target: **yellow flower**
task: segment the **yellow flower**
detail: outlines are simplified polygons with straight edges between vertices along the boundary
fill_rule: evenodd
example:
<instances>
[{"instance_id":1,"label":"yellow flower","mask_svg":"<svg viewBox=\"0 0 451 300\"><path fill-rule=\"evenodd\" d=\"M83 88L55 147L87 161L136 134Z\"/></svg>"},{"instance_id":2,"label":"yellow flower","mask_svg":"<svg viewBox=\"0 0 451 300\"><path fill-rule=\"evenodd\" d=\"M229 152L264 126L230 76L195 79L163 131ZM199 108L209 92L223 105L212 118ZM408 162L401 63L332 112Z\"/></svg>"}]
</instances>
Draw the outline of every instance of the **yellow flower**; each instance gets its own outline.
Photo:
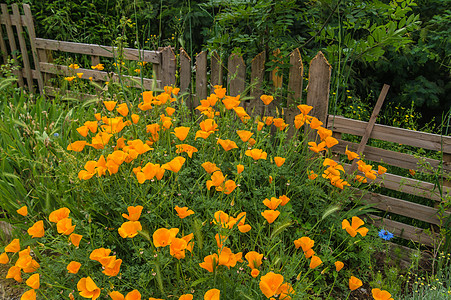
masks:
<instances>
[{"instance_id":1,"label":"yellow flower","mask_svg":"<svg viewBox=\"0 0 451 300\"><path fill-rule=\"evenodd\" d=\"M63 79L69 82L73 81L76 77L77 76L72 76L68 77L66 77Z\"/></svg>"},{"instance_id":2,"label":"yellow flower","mask_svg":"<svg viewBox=\"0 0 451 300\"><path fill-rule=\"evenodd\" d=\"M104 70L104 65L99 63L100 64L94 65L96 66L91 66L91 70L92 69L100 70L100 71Z\"/></svg>"},{"instance_id":3,"label":"yellow flower","mask_svg":"<svg viewBox=\"0 0 451 300\"><path fill-rule=\"evenodd\" d=\"M83 75L83 73L76 73L77 77L81 79Z\"/></svg>"}]
</instances>

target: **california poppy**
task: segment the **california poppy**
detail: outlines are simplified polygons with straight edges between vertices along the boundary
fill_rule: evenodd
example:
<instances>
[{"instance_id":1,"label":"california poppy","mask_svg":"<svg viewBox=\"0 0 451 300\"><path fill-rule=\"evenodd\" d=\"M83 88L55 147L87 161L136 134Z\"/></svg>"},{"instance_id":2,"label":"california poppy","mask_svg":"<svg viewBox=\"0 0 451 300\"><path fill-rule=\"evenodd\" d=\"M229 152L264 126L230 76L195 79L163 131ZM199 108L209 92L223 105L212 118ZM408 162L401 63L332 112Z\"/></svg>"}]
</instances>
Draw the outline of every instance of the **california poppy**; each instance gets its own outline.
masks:
<instances>
[{"instance_id":1,"label":"california poppy","mask_svg":"<svg viewBox=\"0 0 451 300\"><path fill-rule=\"evenodd\" d=\"M267 157L267 153L265 152L261 149L254 149L250 150L246 150L245 152L245 155L251 157L255 160L264 159L265 161Z\"/></svg>"},{"instance_id":2,"label":"california poppy","mask_svg":"<svg viewBox=\"0 0 451 300\"><path fill-rule=\"evenodd\" d=\"M6 264L10 261L9 260L8 256L5 251L4 253L0 254L0 264Z\"/></svg>"},{"instance_id":3,"label":"california poppy","mask_svg":"<svg viewBox=\"0 0 451 300\"><path fill-rule=\"evenodd\" d=\"M181 220L182 219L185 218L190 215L194 214L194 211L189 209L187 208L189 207L183 207L175 206L175 208L174 208L177 212L177 214Z\"/></svg>"},{"instance_id":4,"label":"california poppy","mask_svg":"<svg viewBox=\"0 0 451 300\"><path fill-rule=\"evenodd\" d=\"M81 266L81 263L75 261L71 261L67 266L68 273L77 274Z\"/></svg>"},{"instance_id":5,"label":"california poppy","mask_svg":"<svg viewBox=\"0 0 451 300\"><path fill-rule=\"evenodd\" d=\"M280 167L283 165L286 159L281 157L274 157L274 161L277 166Z\"/></svg>"},{"instance_id":6,"label":"california poppy","mask_svg":"<svg viewBox=\"0 0 451 300\"><path fill-rule=\"evenodd\" d=\"M262 95L260 98L265 105L269 105L273 100L274 99L273 96L267 95Z\"/></svg>"},{"instance_id":7,"label":"california poppy","mask_svg":"<svg viewBox=\"0 0 451 300\"><path fill-rule=\"evenodd\" d=\"M248 261L248 265L251 269L255 269L259 267L262 264L263 254L259 254L258 252L254 251L249 251L245 256L246 260Z\"/></svg>"},{"instance_id":8,"label":"california poppy","mask_svg":"<svg viewBox=\"0 0 451 300\"><path fill-rule=\"evenodd\" d=\"M274 273L275 272L270 272L260 278L260 281L259 286L264 295L268 298L269 298L275 295L282 284L284 279L282 275Z\"/></svg>"},{"instance_id":9,"label":"california poppy","mask_svg":"<svg viewBox=\"0 0 451 300\"><path fill-rule=\"evenodd\" d=\"M138 221L141 215L141 214L143 207L144 206L138 205L136 206L129 206L127 207L128 215L123 213L122 216L123 217L128 220L131 221Z\"/></svg>"},{"instance_id":10,"label":"california poppy","mask_svg":"<svg viewBox=\"0 0 451 300\"><path fill-rule=\"evenodd\" d=\"M174 128L174 132L173 133L180 141L184 141L189 133L190 127L186 127L180 126L182 127L178 127Z\"/></svg>"},{"instance_id":11,"label":"california poppy","mask_svg":"<svg viewBox=\"0 0 451 300\"><path fill-rule=\"evenodd\" d=\"M179 231L179 229L177 228L165 229L167 228L160 228L155 231L153 235L153 242L155 247L164 247L170 245L172 241L175 237Z\"/></svg>"},{"instance_id":12,"label":"california poppy","mask_svg":"<svg viewBox=\"0 0 451 300\"><path fill-rule=\"evenodd\" d=\"M374 288L376 289L372 289L372 295L375 300L393 300L390 293L388 291L377 289L379 288Z\"/></svg>"},{"instance_id":13,"label":"california poppy","mask_svg":"<svg viewBox=\"0 0 451 300\"><path fill-rule=\"evenodd\" d=\"M40 285L40 275L37 273L32 275L26 280L26 284L33 289L39 289Z\"/></svg>"},{"instance_id":14,"label":"california poppy","mask_svg":"<svg viewBox=\"0 0 451 300\"><path fill-rule=\"evenodd\" d=\"M162 165L161 168L172 171L172 172L176 173L179 171L186 160L184 157L179 156L177 157L176 157L169 162L165 164Z\"/></svg>"},{"instance_id":15,"label":"california poppy","mask_svg":"<svg viewBox=\"0 0 451 300\"><path fill-rule=\"evenodd\" d=\"M107 110L111 111L115 108L117 101L103 101L103 103L105 106Z\"/></svg>"},{"instance_id":16,"label":"california poppy","mask_svg":"<svg viewBox=\"0 0 451 300\"><path fill-rule=\"evenodd\" d=\"M218 289L209 289L204 295L204 300L219 300L220 298L220 290Z\"/></svg>"},{"instance_id":17,"label":"california poppy","mask_svg":"<svg viewBox=\"0 0 451 300\"><path fill-rule=\"evenodd\" d=\"M237 167L237 173L240 174L244 171L244 165L240 164L238 164Z\"/></svg>"},{"instance_id":18,"label":"california poppy","mask_svg":"<svg viewBox=\"0 0 451 300\"><path fill-rule=\"evenodd\" d=\"M23 216L27 216L28 213L27 206L23 206L17 210L15 211L19 214Z\"/></svg>"},{"instance_id":19,"label":"california poppy","mask_svg":"<svg viewBox=\"0 0 451 300\"><path fill-rule=\"evenodd\" d=\"M22 295L20 299L23 300L36 300L36 291L34 289L30 289L32 290L29 290L22 294Z\"/></svg>"},{"instance_id":20,"label":"california poppy","mask_svg":"<svg viewBox=\"0 0 451 300\"><path fill-rule=\"evenodd\" d=\"M252 132L245 130L240 130L236 131L236 132L240 138L243 142L247 142L251 137L253 134Z\"/></svg>"},{"instance_id":21,"label":"california poppy","mask_svg":"<svg viewBox=\"0 0 451 300\"><path fill-rule=\"evenodd\" d=\"M338 272L344 267L344 263L340 261L336 261L334 264L336 268L337 273Z\"/></svg>"},{"instance_id":22,"label":"california poppy","mask_svg":"<svg viewBox=\"0 0 451 300\"><path fill-rule=\"evenodd\" d=\"M29 235L33 238L39 238L44 236L44 225L42 220L40 220L33 224L27 231Z\"/></svg>"},{"instance_id":23,"label":"california poppy","mask_svg":"<svg viewBox=\"0 0 451 300\"><path fill-rule=\"evenodd\" d=\"M363 225L364 225L364 221L359 218L360 217L356 216L352 217L352 226L345 218L342 222L342 229L344 229L353 237L355 237L358 232L362 237L366 236L367 232L368 232L368 228L364 227L358 228Z\"/></svg>"},{"instance_id":24,"label":"california poppy","mask_svg":"<svg viewBox=\"0 0 451 300\"><path fill-rule=\"evenodd\" d=\"M310 266L309 264L310 269L315 269L317 267L322 264L322 261L318 256L314 255L311 257Z\"/></svg>"},{"instance_id":25,"label":"california poppy","mask_svg":"<svg viewBox=\"0 0 451 300\"><path fill-rule=\"evenodd\" d=\"M98 288L94 281L88 275L88 277L80 279L77 284L77 289L78 289L81 296L85 298L92 298L93 300L97 299L100 295L100 288Z\"/></svg>"},{"instance_id":26,"label":"california poppy","mask_svg":"<svg viewBox=\"0 0 451 300\"><path fill-rule=\"evenodd\" d=\"M359 279L353 276L351 276L349 280L349 287L351 291L355 290L363 285L362 281Z\"/></svg>"},{"instance_id":27,"label":"california poppy","mask_svg":"<svg viewBox=\"0 0 451 300\"><path fill-rule=\"evenodd\" d=\"M261 213L263 217L267 220L269 224L273 223L277 218L280 214L280 212L276 210L265 210L265 211Z\"/></svg>"},{"instance_id":28,"label":"california poppy","mask_svg":"<svg viewBox=\"0 0 451 300\"><path fill-rule=\"evenodd\" d=\"M123 223L119 229L118 227L118 232L122 238L132 238L134 237L139 233L137 232L142 230L142 228L141 223L138 221L129 221Z\"/></svg>"},{"instance_id":29,"label":"california poppy","mask_svg":"<svg viewBox=\"0 0 451 300\"><path fill-rule=\"evenodd\" d=\"M213 163L206 161L208 162L206 162L201 165L207 173L211 174L212 173L219 170L220 169L216 166L217 165Z\"/></svg>"},{"instance_id":30,"label":"california poppy","mask_svg":"<svg viewBox=\"0 0 451 300\"><path fill-rule=\"evenodd\" d=\"M272 210L276 210L280 203L281 205L282 201L282 200L278 198L273 197L272 196L270 200L266 198L267 199L263 200L263 204L267 207Z\"/></svg>"},{"instance_id":31,"label":"california poppy","mask_svg":"<svg viewBox=\"0 0 451 300\"><path fill-rule=\"evenodd\" d=\"M73 150L71 151L81 152L84 148L87 143L86 141L77 141L68 145L67 150Z\"/></svg>"},{"instance_id":32,"label":"california poppy","mask_svg":"<svg viewBox=\"0 0 451 300\"><path fill-rule=\"evenodd\" d=\"M5 252L10 252L15 253L19 251L20 251L20 243L19 239L13 239L4 249Z\"/></svg>"},{"instance_id":33,"label":"california poppy","mask_svg":"<svg viewBox=\"0 0 451 300\"><path fill-rule=\"evenodd\" d=\"M72 225L72 219L68 218L65 218L57 222L57 229L58 233L66 235L70 235L74 230L76 225Z\"/></svg>"}]
</instances>

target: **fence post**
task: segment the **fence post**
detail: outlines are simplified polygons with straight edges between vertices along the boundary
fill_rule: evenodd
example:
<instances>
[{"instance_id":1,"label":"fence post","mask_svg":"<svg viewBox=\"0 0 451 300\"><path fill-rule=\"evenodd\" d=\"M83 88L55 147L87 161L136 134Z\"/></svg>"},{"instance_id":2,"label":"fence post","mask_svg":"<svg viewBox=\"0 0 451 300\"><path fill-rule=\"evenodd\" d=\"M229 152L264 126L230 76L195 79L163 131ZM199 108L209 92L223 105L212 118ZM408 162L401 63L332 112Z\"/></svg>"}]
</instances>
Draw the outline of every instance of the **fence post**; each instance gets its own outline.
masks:
<instances>
[{"instance_id":1,"label":"fence post","mask_svg":"<svg viewBox=\"0 0 451 300\"><path fill-rule=\"evenodd\" d=\"M244 92L245 88L245 78L246 68L242 56L237 54L230 54L228 61L228 73L229 95L234 96L240 95Z\"/></svg>"},{"instance_id":2,"label":"fence post","mask_svg":"<svg viewBox=\"0 0 451 300\"><path fill-rule=\"evenodd\" d=\"M17 48L13 31L11 19L9 14L7 5L3 3L2 5L1 3L1 8L3 17L5 20L5 24L8 38L11 52L11 54L15 62L16 66L19 66L17 57L16 52L17 52ZM22 74L22 70L21 69L15 72L16 75L17 73L19 85L20 87L24 87L24 83Z\"/></svg>"},{"instance_id":3,"label":"fence post","mask_svg":"<svg viewBox=\"0 0 451 300\"><path fill-rule=\"evenodd\" d=\"M301 102L303 85L303 64L300 52L298 48L294 49L290 55L290 64L291 66L289 70L288 96L287 99L287 108L285 113L286 123L290 125L287 133L289 138L293 136L295 130L294 125L294 121L295 115L299 113L296 104Z\"/></svg>"},{"instance_id":4,"label":"fence post","mask_svg":"<svg viewBox=\"0 0 451 300\"><path fill-rule=\"evenodd\" d=\"M186 93L188 93L188 95L186 99L186 104L190 109L194 109L194 108L191 102L191 91L190 87L191 81L191 59L188 55L185 50L181 48L180 51L180 85L181 93L182 95Z\"/></svg>"},{"instance_id":5,"label":"fence post","mask_svg":"<svg viewBox=\"0 0 451 300\"><path fill-rule=\"evenodd\" d=\"M329 96L330 86L331 70L331 66L326 59L320 50L317 55L314 57L310 63L309 72L309 79L307 95L307 105L314 106L310 114L310 115L317 118L326 125L327 120ZM315 135L310 136L314 137Z\"/></svg>"},{"instance_id":6,"label":"fence post","mask_svg":"<svg viewBox=\"0 0 451 300\"><path fill-rule=\"evenodd\" d=\"M219 85L223 85L223 71L221 58L217 52L213 51L211 55L211 84L212 86Z\"/></svg>"},{"instance_id":7,"label":"fence post","mask_svg":"<svg viewBox=\"0 0 451 300\"><path fill-rule=\"evenodd\" d=\"M250 100L249 109L250 112L262 116L264 108L263 102L260 99L261 95L263 95L262 84L264 76L265 68L266 54L265 50L253 58L251 62L251 96L254 98Z\"/></svg>"},{"instance_id":8,"label":"fence post","mask_svg":"<svg viewBox=\"0 0 451 300\"><path fill-rule=\"evenodd\" d=\"M169 45L168 47L164 47L162 50L161 57L161 66L159 72L160 72L159 76L161 81L162 87L166 86L175 85L176 81L175 72L176 74L176 58L174 53L171 47Z\"/></svg>"},{"instance_id":9,"label":"fence post","mask_svg":"<svg viewBox=\"0 0 451 300\"><path fill-rule=\"evenodd\" d=\"M195 64L196 68L196 90L195 92L196 94L194 106L193 108L199 105L200 104L200 100L203 100L207 98L207 55L206 51L202 51L196 56L196 60Z\"/></svg>"}]
</instances>

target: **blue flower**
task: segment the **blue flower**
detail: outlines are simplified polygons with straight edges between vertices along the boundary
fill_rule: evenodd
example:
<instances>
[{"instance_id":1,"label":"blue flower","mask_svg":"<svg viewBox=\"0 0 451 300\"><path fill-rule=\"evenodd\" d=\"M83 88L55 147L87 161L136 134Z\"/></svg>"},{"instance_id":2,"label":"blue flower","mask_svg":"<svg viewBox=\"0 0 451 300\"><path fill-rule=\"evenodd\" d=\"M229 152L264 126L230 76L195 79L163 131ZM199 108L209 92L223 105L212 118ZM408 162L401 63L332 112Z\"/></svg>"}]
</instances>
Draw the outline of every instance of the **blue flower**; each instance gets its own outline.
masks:
<instances>
[{"instance_id":1,"label":"blue flower","mask_svg":"<svg viewBox=\"0 0 451 300\"><path fill-rule=\"evenodd\" d=\"M57 137L55 138L59 137L59 133L54 133L54 137Z\"/></svg>"},{"instance_id":2,"label":"blue flower","mask_svg":"<svg viewBox=\"0 0 451 300\"><path fill-rule=\"evenodd\" d=\"M390 232L383 229L381 229L378 234L380 238L384 239L384 240L388 241L394 237L393 233L390 233Z\"/></svg>"}]
</instances>

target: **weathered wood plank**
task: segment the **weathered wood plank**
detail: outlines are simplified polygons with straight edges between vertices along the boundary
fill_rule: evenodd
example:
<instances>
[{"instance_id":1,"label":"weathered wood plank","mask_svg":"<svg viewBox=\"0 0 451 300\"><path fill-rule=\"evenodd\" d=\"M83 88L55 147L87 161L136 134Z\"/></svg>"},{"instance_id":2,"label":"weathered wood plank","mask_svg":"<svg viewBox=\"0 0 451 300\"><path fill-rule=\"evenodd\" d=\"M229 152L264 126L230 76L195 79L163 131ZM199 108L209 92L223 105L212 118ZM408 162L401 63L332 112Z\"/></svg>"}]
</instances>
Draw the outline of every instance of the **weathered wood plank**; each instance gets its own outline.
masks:
<instances>
[{"instance_id":1,"label":"weathered wood plank","mask_svg":"<svg viewBox=\"0 0 451 300\"><path fill-rule=\"evenodd\" d=\"M28 54L27 46L24 37L24 33L21 22L20 22L16 25L17 35L18 39L22 56L22 59L25 71L25 77L27 80L27 86L30 93L34 93L33 80L31 72L31 67ZM16 18L20 19L20 14L19 9L17 4L12 4L12 8L13 14Z\"/></svg>"},{"instance_id":2,"label":"weathered wood plank","mask_svg":"<svg viewBox=\"0 0 451 300\"><path fill-rule=\"evenodd\" d=\"M295 130L294 123L295 115L299 114L299 111L296 106L296 103L301 103L303 83L303 64L300 52L298 47L291 52L290 57L290 62L291 66L289 70L288 94L287 99L287 108L285 114L286 123L290 125L287 133L289 138L293 135Z\"/></svg>"},{"instance_id":3,"label":"weathered wood plank","mask_svg":"<svg viewBox=\"0 0 451 300\"><path fill-rule=\"evenodd\" d=\"M375 207L381 210L389 213L393 213L405 216L433 224L440 225L440 219L447 218L451 213L446 213L442 216L438 216L438 209L423 205L400 199L376 193L369 192L365 192L355 189L353 189L358 197L359 195L363 201L368 204L375 204L374 208Z\"/></svg>"},{"instance_id":4,"label":"weathered wood plank","mask_svg":"<svg viewBox=\"0 0 451 300\"><path fill-rule=\"evenodd\" d=\"M283 75L282 74L278 74L279 70L279 68L277 67L272 70L271 73L271 78L273 83L273 87L276 89L278 89L282 88L283 79ZM279 57L280 59L280 49L277 49L273 51L273 56L276 58L272 60L274 61L272 62L280 62Z\"/></svg>"},{"instance_id":5,"label":"weathered wood plank","mask_svg":"<svg viewBox=\"0 0 451 300\"><path fill-rule=\"evenodd\" d=\"M169 46L164 48L163 49L161 55L161 65L159 77L163 86L168 86L175 85L176 81L176 76L175 78L176 70L176 58L174 53L172 49L173 48Z\"/></svg>"},{"instance_id":6,"label":"weathered wood plank","mask_svg":"<svg viewBox=\"0 0 451 300\"><path fill-rule=\"evenodd\" d=\"M96 55L104 57L112 57L117 56L117 47L107 46L92 44L79 43L60 41L38 38L36 38L36 47L39 49L45 49L49 50L90 55ZM143 61L155 64L161 64L160 53L156 51L142 50L128 48L124 48L124 58L128 60Z\"/></svg>"},{"instance_id":7,"label":"weathered wood plank","mask_svg":"<svg viewBox=\"0 0 451 300\"><path fill-rule=\"evenodd\" d=\"M223 70L221 57L219 55L216 51L213 51L211 55L211 76L210 81L212 86L219 85L223 85Z\"/></svg>"},{"instance_id":8,"label":"weathered wood plank","mask_svg":"<svg viewBox=\"0 0 451 300\"><path fill-rule=\"evenodd\" d=\"M58 88L51 87L49 86L45 86L44 89L46 95L54 97L57 96L63 96L61 100L67 100L67 98L72 98L79 99L83 101L95 99L100 99L99 95L94 95L77 92L67 91L65 91L65 95L62 95L61 90Z\"/></svg>"},{"instance_id":9,"label":"weathered wood plank","mask_svg":"<svg viewBox=\"0 0 451 300\"><path fill-rule=\"evenodd\" d=\"M451 137L405 129L388 126L384 125L376 124L371 134L370 138L392 142L415 147L418 147L430 150L441 151L445 153L451 153ZM363 121L349 119L339 116L330 115L327 127L333 131L361 136L364 134L364 129L367 123Z\"/></svg>"},{"instance_id":10,"label":"weathered wood plank","mask_svg":"<svg viewBox=\"0 0 451 300\"><path fill-rule=\"evenodd\" d=\"M237 54L230 54L228 61L228 82L229 86L228 93L231 96L235 96L240 95L244 92L245 88L245 75L246 68L242 56Z\"/></svg>"},{"instance_id":11,"label":"weathered wood plank","mask_svg":"<svg viewBox=\"0 0 451 300\"><path fill-rule=\"evenodd\" d=\"M434 245L439 237L437 234L433 234L432 237L428 234L423 229L395 221L373 215L369 215L369 222L375 225L376 227L383 228L394 234L395 236L430 246Z\"/></svg>"},{"instance_id":12,"label":"weathered wood plank","mask_svg":"<svg viewBox=\"0 0 451 300\"><path fill-rule=\"evenodd\" d=\"M83 73L82 78L87 79L91 76L93 80L102 81L119 81L119 76L114 73L109 73L102 71L89 69L79 68L76 73ZM59 75L70 76L74 76L74 71L67 66L41 62L40 65L42 72L47 73ZM130 76L122 75L122 80L125 85L134 87L138 88L141 87L141 78L136 76ZM143 78L143 88L151 90L154 84L153 79ZM157 80L157 86L161 86L161 81Z\"/></svg>"},{"instance_id":13,"label":"weathered wood plank","mask_svg":"<svg viewBox=\"0 0 451 300\"><path fill-rule=\"evenodd\" d=\"M307 89L307 105L314 106L309 115L316 117L326 125L326 121L328 112L328 103L330 87L331 66L326 59L321 51L312 59L310 63L309 72L309 81Z\"/></svg>"},{"instance_id":14,"label":"weathered wood plank","mask_svg":"<svg viewBox=\"0 0 451 300\"><path fill-rule=\"evenodd\" d=\"M17 48L14 35L12 26L11 17L9 14L7 5L3 3L2 5L1 3L2 17L2 22L4 21L6 28L11 54L17 66L19 66L17 57L16 52L17 52ZM24 87L24 84L22 72L17 72L19 86Z\"/></svg>"},{"instance_id":15,"label":"weathered wood plank","mask_svg":"<svg viewBox=\"0 0 451 300\"><path fill-rule=\"evenodd\" d=\"M180 84L181 94L188 93L188 95L186 98L186 102L187 106L191 109L193 109L193 106L191 102L191 59L183 48L180 51Z\"/></svg>"},{"instance_id":16,"label":"weathered wood plank","mask_svg":"<svg viewBox=\"0 0 451 300\"><path fill-rule=\"evenodd\" d=\"M438 187L431 183L401 176L388 173L384 173L386 174L379 176L375 179L375 183L379 184L383 187L389 189L397 191L430 199L436 201L442 201ZM442 185L442 190L444 197L451 194L451 188L443 187ZM342 163L345 170L348 171L351 165L346 163ZM368 183L373 180L368 179Z\"/></svg>"},{"instance_id":17,"label":"weathered wood plank","mask_svg":"<svg viewBox=\"0 0 451 300\"><path fill-rule=\"evenodd\" d=\"M264 104L260 98L263 94L262 85L264 76L265 68L266 54L264 50L252 59L251 64L251 95L253 99L250 100L249 109L247 110L255 115L259 115L262 116L264 109Z\"/></svg>"},{"instance_id":18,"label":"weathered wood plank","mask_svg":"<svg viewBox=\"0 0 451 300\"><path fill-rule=\"evenodd\" d=\"M365 159L379 163L385 163L389 165L407 169L418 170L427 173L431 173L442 165L444 171L448 174L451 173L451 162L444 161L443 164L438 160L420 157L419 159L413 155L398 152L370 146L366 146L364 153ZM345 154L346 146L351 151L357 152L358 144L338 139L339 143L332 148L333 151L341 154Z\"/></svg>"},{"instance_id":19,"label":"weathered wood plank","mask_svg":"<svg viewBox=\"0 0 451 300\"><path fill-rule=\"evenodd\" d=\"M5 64L7 63L8 55L8 51L6 46L5 41L3 37L3 30L1 24L0 27L0 49L2 53L1 53L3 60L3 64Z\"/></svg>"},{"instance_id":20,"label":"weathered wood plank","mask_svg":"<svg viewBox=\"0 0 451 300\"><path fill-rule=\"evenodd\" d=\"M40 69L39 60L35 43L36 36L35 33L33 18L30 6L27 4L23 4L23 7L25 19L25 25L27 28L30 43L31 47L32 55L34 62L34 67L36 71L37 71L39 75L37 79L38 83L38 87L41 94L43 94L44 84L42 76Z\"/></svg>"},{"instance_id":21,"label":"weathered wood plank","mask_svg":"<svg viewBox=\"0 0 451 300\"><path fill-rule=\"evenodd\" d=\"M199 106L200 100L203 100L207 98L207 52L205 51L201 51L196 57L195 65L196 67L196 92L195 90L196 96L196 101L195 106Z\"/></svg>"}]
</instances>

